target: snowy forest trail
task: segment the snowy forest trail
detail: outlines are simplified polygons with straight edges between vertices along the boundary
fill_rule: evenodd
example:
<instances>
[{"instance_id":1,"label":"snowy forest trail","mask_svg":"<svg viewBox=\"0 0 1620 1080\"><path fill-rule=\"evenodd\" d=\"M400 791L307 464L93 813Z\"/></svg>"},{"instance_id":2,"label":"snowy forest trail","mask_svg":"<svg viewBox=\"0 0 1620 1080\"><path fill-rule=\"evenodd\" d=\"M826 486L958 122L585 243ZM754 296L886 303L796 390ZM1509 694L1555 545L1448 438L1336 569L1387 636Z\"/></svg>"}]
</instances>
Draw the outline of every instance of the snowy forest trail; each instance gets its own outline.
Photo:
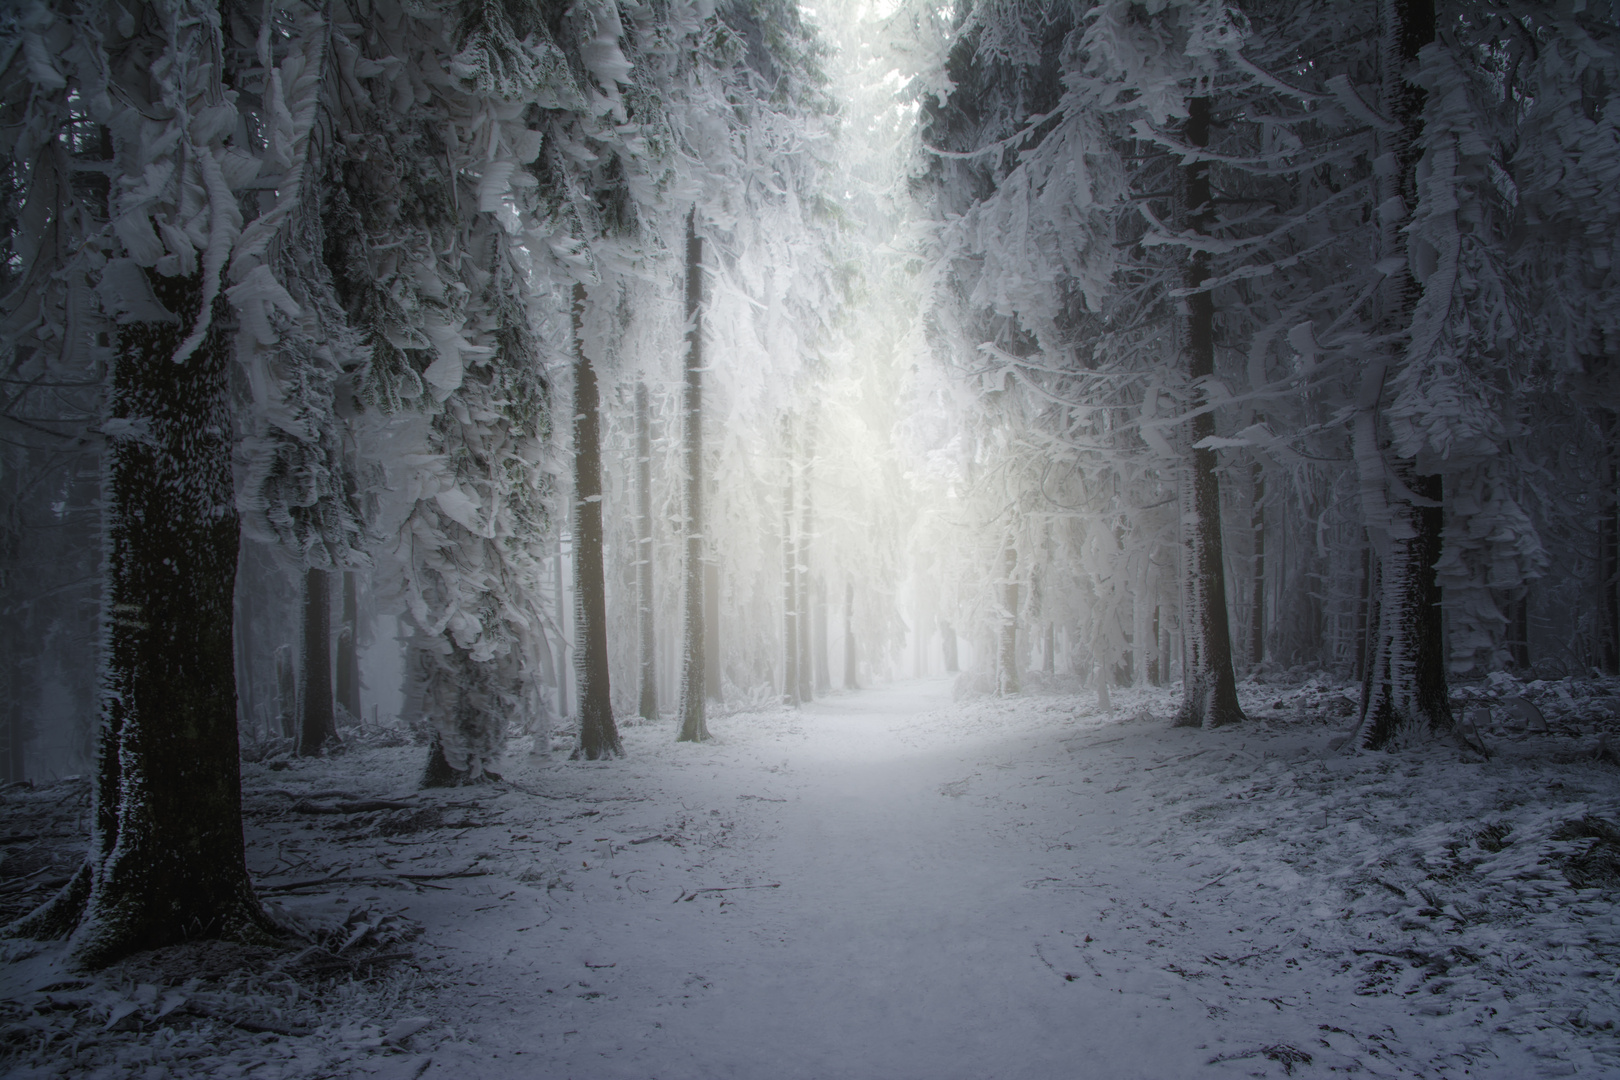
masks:
<instances>
[{"instance_id":1,"label":"snowy forest trail","mask_svg":"<svg viewBox=\"0 0 1620 1080\"><path fill-rule=\"evenodd\" d=\"M481 1004L454 1022L470 1041L439 1045L435 1066L492 1075L675 1080L754 1077L857 1080L1294 1075L1298 1067L1364 1069L1373 1075L1551 1076L1592 1051L1537 1020L1548 1010L1595 1006L1570 990L1582 961L1539 959L1525 976L1503 974L1526 959L1493 931L1424 917L1423 873L1387 869L1364 891L1366 857L1386 828L1408 829L1415 805L1467 778L1441 758L1383 780L1378 765L1324 761L1331 712L1306 725L1220 733L1166 728L1152 692L1124 702L1130 711L1103 715L1072 696L953 704L942 681L837 696L808 706L725 718L711 745L672 744L662 725L628 729L624 763L550 763L524 782L591 806L553 824L550 840L516 876L532 888L427 918L429 938ZM1390 825L1370 819L1335 828L1335 800L1371 781L1387 801ZM1588 981L1580 990L1606 1009L1612 993Z\"/></svg>"},{"instance_id":2,"label":"snowy forest trail","mask_svg":"<svg viewBox=\"0 0 1620 1080\"><path fill-rule=\"evenodd\" d=\"M1192 1003L1155 999L1149 986L1067 980L1043 955L1096 928L1065 890L1039 886L1071 861L1058 838L1071 822L1010 819L995 786L996 773L1027 771L1054 749L1005 732L929 727L929 715L949 708L949 684L941 680L866 691L805 706L797 715L750 717L707 751L630 741L632 755L661 790L643 789L668 819L717 825L705 854L683 867L661 858L658 870L677 872L675 888L629 883L652 867L623 872L625 887L578 904L554 941L539 933L495 964L532 971L533 989L509 1003L510 1019L478 1041L504 1044L502 1057L537 1054L572 1077L1067 1077L1082 1060L1107 1076L1182 1076L1210 1055L1159 1035ZM604 813L598 833L615 833Z\"/></svg>"}]
</instances>

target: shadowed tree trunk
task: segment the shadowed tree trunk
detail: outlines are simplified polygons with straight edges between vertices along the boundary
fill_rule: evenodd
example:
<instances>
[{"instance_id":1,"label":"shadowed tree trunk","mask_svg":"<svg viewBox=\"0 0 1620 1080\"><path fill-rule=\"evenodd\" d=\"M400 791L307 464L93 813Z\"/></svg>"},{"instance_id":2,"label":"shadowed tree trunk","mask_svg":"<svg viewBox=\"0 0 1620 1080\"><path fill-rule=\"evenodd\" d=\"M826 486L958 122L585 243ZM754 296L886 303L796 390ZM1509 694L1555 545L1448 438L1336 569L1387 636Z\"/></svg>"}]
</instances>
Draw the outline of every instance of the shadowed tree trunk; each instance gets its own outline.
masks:
<instances>
[{"instance_id":1,"label":"shadowed tree trunk","mask_svg":"<svg viewBox=\"0 0 1620 1080\"><path fill-rule=\"evenodd\" d=\"M293 651L290 643L277 646L274 655L277 685L277 695L276 704L278 729L281 736L290 739L296 739L298 708L296 666L293 659Z\"/></svg>"},{"instance_id":2,"label":"shadowed tree trunk","mask_svg":"<svg viewBox=\"0 0 1620 1080\"><path fill-rule=\"evenodd\" d=\"M1600 512L1598 534L1598 567L1599 661L1603 672L1620 676L1620 441L1617 437L1618 424L1615 412L1604 412L1601 417L1605 452L1607 456L1605 490L1599 504Z\"/></svg>"},{"instance_id":3,"label":"shadowed tree trunk","mask_svg":"<svg viewBox=\"0 0 1620 1080\"><path fill-rule=\"evenodd\" d=\"M57 936L73 931L72 951L79 962L98 967L131 952L202 937L266 939L272 927L255 896L245 865L241 822L237 703L231 627L239 539L231 460L230 349L225 298L216 301L211 328L191 357L177 364L173 357L201 310L201 279L149 275L156 298L178 321L126 323L116 330L109 415L142 426L141 437L113 439L107 451L104 521L106 544L103 659L98 757L88 860L60 894L7 931L18 936Z\"/></svg>"},{"instance_id":4,"label":"shadowed tree trunk","mask_svg":"<svg viewBox=\"0 0 1620 1080\"><path fill-rule=\"evenodd\" d=\"M335 740L336 729L334 713L331 652L329 576L326 570L311 567L305 572L303 623L303 672L298 753L301 757L319 755Z\"/></svg>"},{"instance_id":5,"label":"shadowed tree trunk","mask_svg":"<svg viewBox=\"0 0 1620 1080\"><path fill-rule=\"evenodd\" d=\"M782 520L783 624L783 685L781 701L784 705L797 706L800 702L800 656L798 626L798 606L797 561L793 534L795 501L794 460L791 417L784 416L782 426L785 467Z\"/></svg>"},{"instance_id":6,"label":"shadowed tree trunk","mask_svg":"<svg viewBox=\"0 0 1620 1080\"><path fill-rule=\"evenodd\" d=\"M1509 603L1507 637L1507 643L1513 667L1522 673L1530 668L1528 613L1529 609L1529 588L1525 587L1519 596Z\"/></svg>"},{"instance_id":7,"label":"shadowed tree trunk","mask_svg":"<svg viewBox=\"0 0 1620 1080\"><path fill-rule=\"evenodd\" d=\"M1016 549L1009 538L1003 549L1002 609L1000 616L998 651L996 669L998 694L1007 695L1020 693L1020 685L1017 658L1017 622L1019 599L1019 588L1015 578L1017 559Z\"/></svg>"},{"instance_id":8,"label":"shadowed tree trunk","mask_svg":"<svg viewBox=\"0 0 1620 1080\"><path fill-rule=\"evenodd\" d=\"M707 670L705 659L704 586L704 551L702 401L702 242L695 230L695 206L688 214L686 249L686 289L687 353L684 368L684 397L683 401L686 478L686 497L684 591L685 619L681 693L679 741L701 741L708 738L705 715Z\"/></svg>"},{"instance_id":9,"label":"shadowed tree trunk","mask_svg":"<svg viewBox=\"0 0 1620 1080\"><path fill-rule=\"evenodd\" d=\"M1183 699L1173 722L1178 726L1215 727L1245 719L1237 699L1232 660L1221 531L1220 494L1216 450L1195 448L1191 451L1189 517L1185 524L1187 580L1187 619ZM1201 381L1214 375L1214 295L1204 286L1210 277L1210 254L1205 250L1189 252L1183 281L1188 291L1184 358L1196 408L1205 402ZM1180 167L1180 208L1187 231L1207 235L1215 219L1207 161L1192 161ZM1190 98L1183 136L1191 146L1208 147L1210 137L1211 99L1203 96ZM1194 445L1215 434L1214 415L1204 410L1191 419L1191 438Z\"/></svg>"},{"instance_id":10,"label":"shadowed tree trunk","mask_svg":"<svg viewBox=\"0 0 1620 1080\"><path fill-rule=\"evenodd\" d=\"M651 477L651 447L649 394L645 383L638 382L635 391L635 450L637 517L637 592L640 656L640 686L639 715L646 720L658 719L656 675L656 626L653 585L653 539Z\"/></svg>"},{"instance_id":11,"label":"shadowed tree trunk","mask_svg":"<svg viewBox=\"0 0 1620 1080\"><path fill-rule=\"evenodd\" d=\"M1251 526L1253 537L1253 576L1251 601L1250 656L1251 665L1257 669L1264 661L1266 622L1266 608L1265 523L1263 503L1265 490L1263 470L1257 461L1252 468L1253 490L1251 506Z\"/></svg>"},{"instance_id":12,"label":"shadowed tree trunk","mask_svg":"<svg viewBox=\"0 0 1620 1080\"><path fill-rule=\"evenodd\" d=\"M1403 269L1387 277L1382 302L1381 332L1403 344L1368 371L1356 453L1379 512L1369 514L1379 588L1376 606L1369 612L1367 662L1359 742L1367 748L1383 748L1405 728L1449 733L1453 727L1446 676L1440 588L1434 570L1441 554L1443 519L1441 476L1417 474L1415 461L1388 461L1375 426L1386 371L1397 363L1421 289L1407 265L1403 215L1381 213L1380 257L1401 259ZM1435 40L1436 22L1433 0L1380 0L1381 42L1381 110L1394 121L1396 130L1380 135L1380 154L1393 158L1399 168L1375 176L1376 205L1416 206L1416 176L1425 92L1405 80L1421 49Z\"/></svg>"},{"instance_id":13,"label":"shadowed tree trunk","mask_svg":"<svg viewBox=\"0 0 1620 1080\"><path fill-rule=\"evenodd\" d=\"M593 760L622 755L623 751L612 710L608 662L603 545L602 491L599 423L599 391L593 366L585 352L582 333L587 290L579 283L573 289L574 372L575 560L576 673L580 716L580 745L573 756Z\"/></svg>"},{"instance_id":14,"label":"shadowed tree trunk","mask_svg":"<svg viewBox=\"0 0 1620 1080\"><path fill-rule=\"evenodd\" d=\"M361 718L361 692L358 658L358 619L357 576L354 571L346 570L342 574L341 614L336 652L336 701L348 714L351 720L358 722Z\"/></svg>"},{"instance_id":15,"label":"shadowed tree trunk","mask_svg":"<svg viewBox=\"0 0 1620 1080\"><path fill-rule=\"evenodd\" d=\"M1162 644L1162 634L1160 620L1160 605L1154 600L1151 613L1152 633L1155 647L1148 666L1147 677L1150 684L1154 686L1162 685L1164 671L1167 666L1166 658L1167 654Z\"/></svg>"},{"instance_id":16,"label":"shadowed tree trunk","mask_svg":"<svg viewBox=\"0 0 1620 1080\"><path fill-rule=\"evenodd\" d=\"M942 648L945 670L948 674L956 674L960 671L957 636L955 629L949 622L941 620L940 629L942 640Z\"/></svg>"}]
</instances>

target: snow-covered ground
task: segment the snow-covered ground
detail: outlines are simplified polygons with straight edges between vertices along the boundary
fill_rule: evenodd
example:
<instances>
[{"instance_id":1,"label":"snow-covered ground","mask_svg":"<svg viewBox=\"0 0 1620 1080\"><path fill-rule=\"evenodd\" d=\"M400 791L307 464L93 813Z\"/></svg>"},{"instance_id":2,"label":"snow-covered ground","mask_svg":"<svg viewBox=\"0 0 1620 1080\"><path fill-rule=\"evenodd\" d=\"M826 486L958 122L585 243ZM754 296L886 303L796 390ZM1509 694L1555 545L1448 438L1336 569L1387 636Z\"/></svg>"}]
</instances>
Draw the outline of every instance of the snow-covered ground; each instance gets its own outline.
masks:
<instances>
[{"instance_id":1,"label":"snow-covered ground","mask_svg":"<svg viewBox=\"0 0 1620 1080\"><path fill-rule=\"evenodd\" d=\"M1252 723L1220 732L1168 728L1169 692L1116 692L1112 713L1098 713L1092 694L953 701L950 684L935 680L835 696L810 706L722 718L709 745L675 744L666 725L628 728L623 762L514 761L501 788L415 793L422 750L405 746L248 771L251 860L264 891L305 926L329 928L323 951L237 956L243 972L168 986L196 955L75 980L54 947L13 947L6 983L9 1054L17 1075L539 1077L577 1080L1019 1078L1333 1075L1513 1077L1620 1074L1619 770L1591 757L1598 731L1614 726L1613 699L1544 692L1553 733L1487 733L1492 759L1464 761L1451 744L1378 754L1331 754L1350 691L1326 685L1244 688ZM354 801L381 798L398 804L363 811Z\"/></svg>"}]
</instances>

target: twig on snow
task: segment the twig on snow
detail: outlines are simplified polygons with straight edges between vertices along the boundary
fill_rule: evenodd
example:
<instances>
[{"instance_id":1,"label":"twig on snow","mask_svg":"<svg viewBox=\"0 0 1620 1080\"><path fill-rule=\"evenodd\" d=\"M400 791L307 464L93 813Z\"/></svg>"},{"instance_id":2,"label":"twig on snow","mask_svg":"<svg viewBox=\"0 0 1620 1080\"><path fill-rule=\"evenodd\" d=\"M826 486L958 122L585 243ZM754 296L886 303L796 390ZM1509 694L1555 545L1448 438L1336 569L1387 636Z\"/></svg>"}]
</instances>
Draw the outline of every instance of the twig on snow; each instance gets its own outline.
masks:
<instances>
[{"instance_id":1,"label":"twig on snow","mask_svg":"<svg viewBox=\"0 0 1620 1080\"><path fill-rule=\"evenodd\" d=\"M770 884L760 885L725 887L708 887L697 889L679 896L672 902L691 901L701 894L706 893L713 893L751 889L772 889L781 887L779 882Z\"/></svg>"}]
</instances>

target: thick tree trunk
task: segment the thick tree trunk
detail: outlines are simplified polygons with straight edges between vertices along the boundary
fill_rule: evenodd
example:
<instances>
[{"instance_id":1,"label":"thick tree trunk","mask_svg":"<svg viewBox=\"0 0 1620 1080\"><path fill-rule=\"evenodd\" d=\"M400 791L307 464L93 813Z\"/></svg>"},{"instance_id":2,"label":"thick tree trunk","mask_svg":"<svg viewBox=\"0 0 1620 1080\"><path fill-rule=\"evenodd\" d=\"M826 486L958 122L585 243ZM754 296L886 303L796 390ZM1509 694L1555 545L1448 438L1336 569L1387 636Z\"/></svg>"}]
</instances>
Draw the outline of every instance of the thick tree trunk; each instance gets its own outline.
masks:
<instances>
[{"instance_id":1,"label":"thick tree trunk","mask_svg":"<svg viewBox=\"0 0 1620 1080\"><path fill-rule=\"evenodd\" d=\"M784 416L782 426L785 468L781 525L783 592L783 680L781 700L784 705L796 706L801 702L799 668L797 561L793 534L795 501L794 461L791 418Z\"/></svg>"},{"instance_id":2,"label":"thick tree trunk","mask_svg":"<svg viewBox=\"0 0 1620 1080\"><path fill-rule=\"evenodd\" d=\"M942 651L944 660L945 670L948 674L956 674L960 671L957 636L955 629L949 622L941 620L940 629L942 640Z\"/></svg>"},{"instance_id":3,"label":"thick tree trunk","mask_svg":"<svg viewBox=\"0 0 1620 1080\"><path fill-rule=\"evenodd\" d=\"M1357 428L1357 455L1368 505L1369 533L1377 550L1379 586L1376 616L1370 613L1360 744L1368 748L1384 748L1404 730L1450 732L1453 728L1446 674L1441 595L1434 570L1441 554L1443 519L1441 477L1418 475L1414 461L1387 462L1376 425L1386 371L1402 361L1401 347L1368 370ZM1380 0L1382 46L1380 108L1398 127L1381 138L1380 152L1398 165L1374 178L1380 218L1380 257L1406 257L1404 215L1385 211L1385 207L1416 205L1416 176L1425 92L1405 80L1422 47L1435 40L1436 22L1433 0ZM1403 341L1421 289L1407 267L1388 277L1381 300L1383 333Z\"/></svg>"},{"instance_id":4,"label":"thick tree trunk","mask_svg":"<svg viewBox=\"0 0 1620 1080\"><path fill-rule=\"evenodd\" d=\"M358 660L358 615L357 576L353 570L342 572L342 586L341 615L336 652L336 701L353 722L361 720L361 690Z\"/></svg>"},{"instance_id":5,"label":"thick tree trunk","mask_svg":"<svg viewBox=\"0 0 1620 1080\"><path fill-rule=\"evenodd\" d=\"M113 439L106 458L104 641L98 759L88 862L58 896L8 931L27 937L74 932L72 948L78 961L95 967L134 951L202 937L266 938L272 925L258 904L245 865L241 822L236 687L231 633L239 525L232 482L228 312L224 299L217 300L211 329L191 357L179 364L172 358L201 311L201 279L150 276L156 299L180 317L177 323L128 323L117 330L109 415L143 425L142 437Z\"/></svg>"},{"instance_id":6,"label":"thick tree trunk","mask_svg":"<svg viewBox=\"0 0 1620 1080\"><path fill-rule=\"evenodd\" d=\"M797 666L798 676L798 695L801 702L813 701L814 694L814 676L811 625L810 569L812 551L811 544L813 532L812 470L816 447L816 416L813 409L806 423L803 467L800 485L802 492L801 516L795 554L796 600L799 653Z\"/></svg>"},{"instance_id":7,"label":"thick tree trunk","mask_svg":"<svg viewBox=\"0 0 1620 1080\"><path fill-rule=\"evenodd\" d=\"M1020 693L1020 684L1017 659L1017 621L1019 601L1019 589L1015 576L1017 564L1017 550L1009 540L1003 548L1003 575L998 649L996 670L998 695L1010 695Z\"/></svg>"},{"instance_id":8,"label":"thick tree trunk","mask_svg":"<svg viewBox=\"0 0 1620 1080\"><path fill-rule=\"evenodd\" d=\"M635 450L637 517L637 593L640 657L640 685L639 714L643 719L654 720L658 717L656 654L657 648L653 574L653 537L651 475L651 445L649 392L644 382L638 382L635 391Z\"/></svg>"},{"instance_id":9,"label":"thick tree trunk","mask_svg":"<svg viewBox=\"0 0 1620 1080\"><path fill-rule=\"evenodd\" d=\"M579 283L573 289L574 373L574 477L576 674L579 693L580 745L573 756L592 760L620 756L623 751L612 710L608 664L603 535L599 408L599 394L594 367L585 352L582 333L587 290Z\"/></svg>"},{"instance_id":10,"label":"thick tree trunk","mask_svg":"<svg viewBox=\"0 0 1620 1080\"><path fill-rule=\"evenodd\" d=\"M854 590L853 582L846 582L844 613L844 658L843 685L846 690L859 690L857 667L858 657L853 618Z\"/></svg>"},{"instance_id":11,"label":"thick tree trunk","mask_svg":"<svg viewBox=\"0 0 1620 1080\"><path fill-rule=\"evenodd\" d=\"M695 207L688 215L686 251L686 314L688 326L683 408L686 467L685 575L684 588L685 619L681 695L679 741L701 741L708 738L705 715L707 666L705 660L704 604L704 551L702 403L702 242L695 230Z\"/></svg>"},{"instance_id":12,"label":"thick tree trunk","mask_svg":"<svg viewBox=\"0 0 1620 1080\"><path fill-rule=\"evenodd\" d=\"M1187 606L1186 653L1183 669L1183 699L1174 721L1176 725L1214 727L1245 719L1236 697L1222 545L1221 506L1216 450L1193 448L1190 466L1190 513L1185 525ZM1205 284L1210 276L1209 253L1195 250L1188 255L1185 275L1187 318L1184 358L1196 408L1206 401L1200 382L1214 375L1214 300ZM1207 161L1193 161L1181 167L1181 210L1187 230L1206 235L1215 220ZM1195 96L1188 101L1189 113L1183 132L1190 146L1207 147L1210 139L1211 99ZM1191 419L1191 440L1195 444L1215 434L1214 415L1204 410Z\"/></svg>"},{"instance_id":13,"label":"thick tree trunk","mask_svg":"<svg viewBox=\"0 0 1620 1080\"><path fill-rule=\"evenodd\" d=\"M329 580L327 570L309 567L305 574L303 621L303 673L298 752L301 757L321 754L337 738L333 702Z\"/></svg>"}]
</instances>

